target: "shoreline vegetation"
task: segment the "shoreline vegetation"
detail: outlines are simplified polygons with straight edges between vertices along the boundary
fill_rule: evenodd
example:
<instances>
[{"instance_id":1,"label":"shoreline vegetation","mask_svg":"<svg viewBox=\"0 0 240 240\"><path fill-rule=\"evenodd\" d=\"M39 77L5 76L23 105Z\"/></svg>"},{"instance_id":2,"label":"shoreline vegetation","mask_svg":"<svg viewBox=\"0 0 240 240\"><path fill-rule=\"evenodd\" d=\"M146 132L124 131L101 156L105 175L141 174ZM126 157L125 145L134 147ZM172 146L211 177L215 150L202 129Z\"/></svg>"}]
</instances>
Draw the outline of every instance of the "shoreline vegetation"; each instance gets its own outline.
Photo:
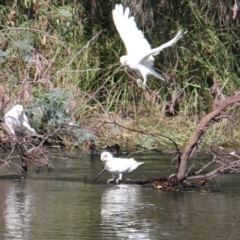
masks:
<instances>
[{"instance_id":1,"label":"shoreline vegetation","mask_svg":"<svg viewBox=\"0 0 240 240\"><path fill-rule=\"evenodd\" d=\"M139 144L149 147L154 140L118 128L118 134L114 126L108 126L99 134L93 130L105 121L115 122L147 132L162 133L174 139L184 148L200 119L210 112L225 98L238 94L240 83L239 51L240 47L239 37L239 16L236 11L237 3L226 1L221 2L215 1L208 2L196 1L179 1L173 4L166 1L123 1L123 4L129 7L137 22L152 46L157 46L172 38L180 28L186 29L187 33L176 46L165 50L156 58L155 67L165 77L166 83L149 76L148 87L145 92L137 86L135 73L127 71L120 67L119 57L126 53L124 47L114 25L111 12L117 2L108 3L103 1L95 1L79 3L71 1L39 1L27 0L22 3L15 1L11 3L3 1L1 5L1 26L0 30L1 38L0 60L1 68L1 112L5 112L17 103L24 105L34 128L39 132L45 132L46 125L53 126L58 123L72 122L93 129L92 133L97 139L111 141L113 136L122 141L121 144ZM232 140L232 132L220 143L228 145ZM224 119L222 123L218 123L215 131L220 131L225 126ZM161 144L168 145L168 141L160 140ZM213 131L212 138L217 135Z\"/></svg>"},{"instance_id":2,"label":"shoreline vegetation","mask_svg":"<svg viewBox=\"0 0 240 240\"><path fill-rule=\"evenodd\" d=\"M174 37L180 28L187 31L183 38L174 46L163 51L155 58L155 70L162 74L167 81L163 82L153 77L148 77L148 84L145 90L138 87L136 74L120 66L119 57L125 54L125 49L112 20L112 11L117 1L64 1L37 1L31 0L17 1L2 1L0 7L0 48L1 80L0 93L1 122L4 122L4 114L17 103L23 105L31 125L41 137L37 141L42 146L47 138L53 144L59 144L69 148L79 147L86 149L86 140L93 139L100 146L107 144L119 144L123 150L140 146L144 149L157 148L161 150L185 148L195 133L201 120L220 106L226 99L239 95L240 58L240 16L237 1L176 1L170 2L166 0L156 1L137 1L123 0L123 5L129 7L139 27L153 47L161 45ZM239 125L239 100L234 103L228 104L218 113L222 115L210 119L205 126L204 134L193 147L199 151L217 146L238 149L240 136ZM1 147L12 145L11 138L1 129ZM19 156L24 157L23 151L18 142ZM180 181L184 178L181 173ZM186 170L184 165L182 172Z\"/></svg>"}]
</instances>

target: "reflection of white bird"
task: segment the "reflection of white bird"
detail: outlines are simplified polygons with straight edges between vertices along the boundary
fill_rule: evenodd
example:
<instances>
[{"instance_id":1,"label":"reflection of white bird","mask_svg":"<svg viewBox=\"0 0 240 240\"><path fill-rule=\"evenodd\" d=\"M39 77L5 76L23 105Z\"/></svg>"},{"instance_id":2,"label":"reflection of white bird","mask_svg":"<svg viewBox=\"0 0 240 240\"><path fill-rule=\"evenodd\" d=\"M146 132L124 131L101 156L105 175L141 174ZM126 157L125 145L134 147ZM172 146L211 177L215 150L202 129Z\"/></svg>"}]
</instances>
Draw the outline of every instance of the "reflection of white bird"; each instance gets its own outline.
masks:
<instances>
[{"instance_id":1,"label":"reflection of white bird","mask_svg":"<svg viewBox=\"0 0 240 240\"><path fill-rule=\"evenodd\" d=\"M145 193L144 189L138 186L121 185L116 187L106 188L102 192L100 211L101 220L99 225L102 231L103 235L102 239L109 237L109 231L106 231L106 229L111 229L111 236L117 236L110 239L135 239L139 240L162 239L159 236L159 231L156 231L156 236L153 230L157 223L155 222L150 214L156 211L148 197L145 198ZM147 215L143 217L139 217L142 213L146 213L147 211ZM149 221L148 215L151 219Z\"/></svg>"},{"instance_id":2,"label":"reflection of white bird","mask_svg":"<svg viewBox=\"0 0 240 240\"><path fill-rule=\"evenodd\" d=\"M173 45L182 37L185 32L182 30L178 31L177 35L173 39L162 45L156 48L152 49L150 45L144 36L141 30L139 30L136 24L135 20L133 16L130 17L130 10L128 7L124 10L122 4L116 4L115 8L112 13L113 13L113 19L116 27L124 43L127 50L128 55L122 56L120 59L121 64L128 67L133 70L137 73L139 77L143 76L143 84L141 79L137 80L138 84L144 88L146 87L147 77L149 74L153 75L157 78L164 80L163 76L155 71L152 67L154 63L154 56L159 54L163 49L169 47Z\"/></svg>"},{"instance_id":3,"label":"reflection of white bird","mask_svg":"<svg viewBox=\"0 0 240 240\"><path fill-rule=\"evenodd\" d=\"M5 123L8 127L13 135L15 135L16 132L22 132L24 127L28 129L33 132L35 132L36 131L32 128L30 126L28 122L27 116L24 113L23 106L21 105L16 105L6 113L4 119L5 117Z\"/></svg>"},{"instance_id":4,"label":"reflection of white bird","mask_svg":"<svg viewBox=\"0 0 240 240\"><path fill-rule=\"evenodd\" d=\"M116 183L118 183L120 179L121 181L122 179L122 175L130 172L134 170L140 165L144 163L145 162L138 162L136 161L132 158L126 159L128 158L117 158L112 156L111 153L107 152L103 152L101 155L101 159L104 163L104 169L112 173L112 175L113 179L109 179L108 182L108 183L115 180L115 174L119 174L119 178L117 180L116 178Z\"/></svg>"},{"instance_id":5,"label":"reflection of white bird","mask_svg":"<svg viewBox=\"0 0 240 240\"><path fill-rule=\"evenodd\" d=\"M5 194L2 194L5 192L1 190L1 200L5 199L5 205L3 201L2 203L5 207L4 211L2 215L3 223L5 234L5 239L28 239L28 233L26 233L26 229L31 229L32 225L31 225L34 218L34 202L35 198L34 195L33 188L25 185L26 184L13 184L11 185L4 185L7 186Z\"/></svg>"}]
</instances>

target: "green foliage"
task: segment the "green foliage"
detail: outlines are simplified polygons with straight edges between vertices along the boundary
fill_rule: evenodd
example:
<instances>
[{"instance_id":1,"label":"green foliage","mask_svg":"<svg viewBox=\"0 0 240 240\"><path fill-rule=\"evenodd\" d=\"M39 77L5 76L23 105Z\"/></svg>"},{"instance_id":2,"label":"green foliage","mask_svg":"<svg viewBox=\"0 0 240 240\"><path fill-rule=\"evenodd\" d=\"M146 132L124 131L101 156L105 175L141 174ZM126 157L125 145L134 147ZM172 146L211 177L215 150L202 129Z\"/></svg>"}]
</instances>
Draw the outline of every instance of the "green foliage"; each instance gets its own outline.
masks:
<instances>
[{"instance_id":1,"label":"green foliage","mask_svg":"<svg viewBox=\"0 0 240 240\"><path fill-rule=\"evenodd\" d=\"M123 5L131 7L131 12L135 17L139 28L143 30L152 47L156 47L172 38L180 28L187 30L187 34L173 47L164 50L160 55L156 56L155 67L167 79L164 83L152 77L147 78L149 88L146 92L136 86L136 74L120 68L119 57L125 53L124 45L114 26L111 13L114 6L119 1L74 1L70 0L62 1L24 0L26 1L2 1L0 8L0 54L1 72L0 81L17 101L21 101L19 92L23 89L27 81L29 88L23 92L32 96L33 105L44 109L42 113L43 121L49 124L68 121L69 117L66 111L67 98L74 96L82 94L87 102L88 107L83 107L86 114L88 109L92 115L110 111L119 114L123 117L137 118L139 115L147 117L156 112L160 113L161 117L179 115L193 119L198 119L213 109L217 101L236 93L240 86L239 78L240 74L239 51L240 47L239 36L239 11L233 20L232 2L225 0L220 2L216 0L210 1L199 0L195 1L186 0L176 1L137 1L123 0Z\"/></svg>"},{"instance_id":2,"label":"green foliage","mask_svg":"<svg viewBox=\"0 0 240 240\"><path fill-rule=\"evenodd\" d=\"M37 118L39 119L41 123L43 123L47 124L51 126L56 124L57 123L64 123L68 121L70 117L67 113L66 111L69 98L70 100L72 95L73 94L69 91L65 90L60 90L56 89L55 91L47 93L45 93L38 97L37 101L34 102L34 107L36 114ZM38 117L40 113L41 117Z\"/></svg>"}]
</instances>

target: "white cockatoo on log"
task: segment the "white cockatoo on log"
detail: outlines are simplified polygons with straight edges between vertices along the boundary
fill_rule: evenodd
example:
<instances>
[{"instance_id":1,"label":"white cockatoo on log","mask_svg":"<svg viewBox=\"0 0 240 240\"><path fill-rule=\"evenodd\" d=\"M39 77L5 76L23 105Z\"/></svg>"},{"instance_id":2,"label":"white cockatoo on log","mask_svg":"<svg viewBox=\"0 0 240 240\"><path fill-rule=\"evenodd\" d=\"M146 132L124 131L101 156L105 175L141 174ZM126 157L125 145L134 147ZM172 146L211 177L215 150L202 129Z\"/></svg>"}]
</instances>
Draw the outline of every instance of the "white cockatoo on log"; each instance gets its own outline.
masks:
<instances>
[{"instance_id":1,"label":"white cockatoo on log","mask_svg":"<svg viewBox=\"0 0 240 240\"><path fill-rule=\"evenodd\" d=\"M115 174L118 174L120 178L116 179L116 183L118 183L120 179L121 181L122 179L122 175L133 171L134 170L140 165L144 163L145 162L138 162L136 161L132 158L119 158L113 157L111 153L107 152L103 152L102 154L101 152L101 161L103 161L104 165L104 169L112 173L112 179L110 179L109 178L108 183L115 180Z\"/></svg>"},{"instance_id":2,"label":"white cockatoo on log","mask_svg":"<svg viewBox=\"0 0 240 240\"><path fill-rule=\"evenodd\" d=\"M114 22L117 30L121 38L125 45L127 51L127 55L121 57L120 60L121 64L135 71L138 75L138 76L143 78L143 83L141 79L137 80L138 85L144 88L146 87L147 79L147 75L152 75L159 79L164 80L163 76L157 72L152 68L154 64L154 56L159 54L163 49L172 46L182 37L185 32L183 30L179 30L177 34L173 39L162 45L156 48L152 49L150 45L144 36L143 32L138 29L137 25L133 16L130 16L130 9L127 7L124 12L123 4L116 4L115 8L112 12Z\"/></svg>"}]
</instances>

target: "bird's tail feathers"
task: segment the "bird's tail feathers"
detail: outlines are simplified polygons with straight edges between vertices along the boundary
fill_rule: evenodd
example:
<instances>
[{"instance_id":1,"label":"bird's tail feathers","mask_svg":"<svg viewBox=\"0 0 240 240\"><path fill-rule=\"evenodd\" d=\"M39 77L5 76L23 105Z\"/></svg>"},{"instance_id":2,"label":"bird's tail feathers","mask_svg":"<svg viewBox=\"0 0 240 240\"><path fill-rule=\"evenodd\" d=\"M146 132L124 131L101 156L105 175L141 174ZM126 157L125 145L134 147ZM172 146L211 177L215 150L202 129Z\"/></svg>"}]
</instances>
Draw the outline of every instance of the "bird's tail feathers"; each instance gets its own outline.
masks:
<instances>
[{"instance_id":1,"label":"bird's tail feathers","mask_svg":"<svg viewBox=\"0 0 240 240\"><path fill-rule=\"evenodd\" d=\"M129 171L130 172L134 170L140 165L144 164L144 162L136 162L131 168Z\"/></svg>"},{"instance_id":2,"label":"bird's tail feathers","mask_svg":"<svg viewBox=\"0 0 240 240\"><path fill-rule=\"evenodd\" d=\"M150 74L163 81L165 81L164 77L153 69L151 67L151 73Z\"/></svg>"},{"instance_id":3,"label":"bird's tail feathers","mask_svg":"<svg viewBox=\"0 0 240 240\"><path fill-rule=\"evenodd\" d=\"M137 162L133 165L132 166L129 170L129 172L132 172L134 170L140 165L144 164L144 162Z\"/></svg>"}]
</instances>

